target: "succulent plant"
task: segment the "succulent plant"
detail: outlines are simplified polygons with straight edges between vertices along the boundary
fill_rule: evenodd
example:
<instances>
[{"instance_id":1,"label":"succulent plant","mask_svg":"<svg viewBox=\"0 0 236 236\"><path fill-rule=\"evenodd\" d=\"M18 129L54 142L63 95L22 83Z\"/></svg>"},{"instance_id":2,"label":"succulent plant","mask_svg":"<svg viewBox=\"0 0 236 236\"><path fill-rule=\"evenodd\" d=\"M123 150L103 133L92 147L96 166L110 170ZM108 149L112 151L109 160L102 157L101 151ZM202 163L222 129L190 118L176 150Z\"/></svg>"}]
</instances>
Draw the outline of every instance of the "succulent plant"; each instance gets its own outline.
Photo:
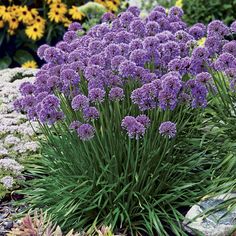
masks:
<instances>
[{"instance_id":1,"label":"succulent plant","mask_svg":"<svg viewBox=\"0 0 236 236\"><path fill-rule=\"evenodd\" d=\"M79 233L75 233L74 234L73 229L69 232L66 235L62 233L61 228L55 224L53 224L47 219L47 215L45 214L41 211L39 213L35 210L33 217L29 214L28 214L20 221L19 225L15 226L8 234L8 236L83 236L84 234Z\"/></svg>"}]
</instances>

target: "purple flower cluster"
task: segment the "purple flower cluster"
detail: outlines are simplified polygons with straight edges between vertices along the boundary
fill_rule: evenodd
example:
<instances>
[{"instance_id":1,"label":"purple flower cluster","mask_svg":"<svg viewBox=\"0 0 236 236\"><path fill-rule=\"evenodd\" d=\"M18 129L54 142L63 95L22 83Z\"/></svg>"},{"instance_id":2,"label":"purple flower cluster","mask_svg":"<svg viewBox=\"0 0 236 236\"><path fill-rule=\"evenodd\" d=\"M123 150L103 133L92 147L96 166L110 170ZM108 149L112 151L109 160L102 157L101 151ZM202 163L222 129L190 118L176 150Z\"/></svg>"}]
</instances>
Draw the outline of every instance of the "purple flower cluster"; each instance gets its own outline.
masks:
<instances>
[{"instance_id":1,"label":"purple flower cluster","mask_svg":"<svg viewBox=\"0 0 236 236\"><path fill-rule=\"evenodd\" d=\"M121 124L122 128L126 130L130 138L134 138L138 139L144 135L146 130L150 124L150 119L145 115L140 115L136 117L136 118L132 116L127 116L123 119Z\"/></svg>"},{"instance_id":2,"label":"purple flower cluster","mask_svg":"<svg viewBox=\"0 0 236 236\"><path fill-rule=\"evenodd\" d=\"M177 130L176 129L176 124L172 122L168 121L161 123L161 125L159 127L159 132L160 134L169 138L174 138L176 135Z\"/></svg>"},{"instance_id":3,"label":"purple flower cluster","mask_svg":"<svg viewBox=\"0 0 236 236\"><path fill-rule=\"evenodd\" d=\"M234 82L236 78L233 72L236 68L236 41L228 41L223 38L227 35L236 31L236 21L229 27L217 20L211 22L208 26L198 23L189 28L182 20L183 10L177 7L172 7L167 14L163 7L158 6L152 10L145 19L139 18L140 10L135 7L130 7L124 12L117 16L106 12L102 18L102 23L92 27L86 34L79 36L75 31L82 30L81 25L77 23L71 24L68 31L64 36L62 41L51 47L47 45L40 46L38 50L38 56L46 62L37 73L35 82L22 84L20 90L22 97L14 102L15 110L26 112L30 119L37 119L43 123L52 124L65 117L60 108L60 101L54 94L61 94L70 104L70 108L76 113L80 113L85 122L99 118L99 112L98 107L104 102L119 102L131 98L132 102L143 112L152 109L173 110L179 105L183 104L194 108L207 106L208 89L213 86L213 81L207 71L210 68L225 72ZM129 116L124 118L122 126L132 138L138 138L144 135L146 128L145 117L133 117ZM82 140L87 140L94 135L94 130L90 124L79 125L74 122L70 127L75 127L79 136ZM207 37L204 45L198 46L198 40ZM235 83L231 81L231 87L235 88Z\"/></svg>"}]
</instances>

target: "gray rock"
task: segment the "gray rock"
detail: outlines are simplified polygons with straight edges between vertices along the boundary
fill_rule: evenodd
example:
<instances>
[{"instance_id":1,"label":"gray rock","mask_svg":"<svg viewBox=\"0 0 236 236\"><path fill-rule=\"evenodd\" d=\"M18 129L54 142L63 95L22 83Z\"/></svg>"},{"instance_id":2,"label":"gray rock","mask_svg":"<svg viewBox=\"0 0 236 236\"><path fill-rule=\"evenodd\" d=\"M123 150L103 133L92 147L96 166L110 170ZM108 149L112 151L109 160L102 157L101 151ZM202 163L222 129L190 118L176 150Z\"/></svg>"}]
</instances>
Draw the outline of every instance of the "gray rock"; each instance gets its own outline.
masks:
<instances>
[{"instance_id":1,"label":"gray rock","mask_svg":"<svg viewBox=\"0 0 236 236\"><path fill-rule=\"evenodd\" d=\"M215 197L209 198L205 198L197 204L192 207L188 212L185 217L183 224L186 231L194 235L201 236L199 235L208 236L230 236L236 228L236 192L231 194L223 194ZM213 210L211 213L207 213L207 211L215 208L226 201L227 200L235 198L235 207L229 211L228 209ZM205 211L207 214L204 215Z\"/></svg>"}]
</instances>

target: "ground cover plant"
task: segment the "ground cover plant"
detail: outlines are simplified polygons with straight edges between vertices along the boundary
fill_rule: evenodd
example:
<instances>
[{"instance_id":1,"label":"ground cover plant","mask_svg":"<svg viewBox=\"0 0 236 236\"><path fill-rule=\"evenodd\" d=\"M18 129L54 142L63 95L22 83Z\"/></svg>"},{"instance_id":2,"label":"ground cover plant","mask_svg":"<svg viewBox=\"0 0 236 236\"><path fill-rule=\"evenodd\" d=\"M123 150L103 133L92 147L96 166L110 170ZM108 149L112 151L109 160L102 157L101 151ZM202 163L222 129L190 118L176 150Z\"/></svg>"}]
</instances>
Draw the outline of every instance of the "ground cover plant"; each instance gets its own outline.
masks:
<instances>
[{"instance_id":1,"label":"ground cover plant","mask_svg":"<svg viewBox=\"0 0 236 236\"><path fill-rule=\"evenodd\" d=\"M167 14L165 8L157 5L144 20L139 17L139 8L131 7L117 17L110 13L103 14L102 23L91 28L87 34L79 37L76 31L82 27L77 23L73 23L61 42L54 47L43 45L38 50L39 57L47 61L37 73L35 83L23 83L20 89L22 97L15 101L15 109L26 114L30 120L37 120L46 139L41 141L43 158L32 163L29 171L37 178L29 182L26 198L33 208L45 208L66 231L73 225L76 230L87 229L95 225L110 225L114 231L134 235L170 235L170 231L176 235L186 235L180 223L187 208L206 194L231 190L235 185L233 176L235 165L230 165L227 150L211 146L220 135L214 135L215 127L213 119L222 110L218 109L224 99L219 100L223 90L227 96L233 96L234 74L230 85L224 90L223 83L227 84L226 69L235 70L236 64L233 47L235 41L229 42L223 38L235 32L235 22L230 28L219 21L213 21L208 26L198 23L189 28L182 20L183 10L177 7L170 8ZM221 78L221 86L216 82L216 78ZM228 171L222 171L226 166Z\"/></svg>"},{"instance_id":2,"label":"ground cover plant","mask_svg":"<svg viewBox=\"0 0 236 236\"><path fill-rule=\"evenodd\" d=\"M1 83L0 88L0 201L8 194L8 195L24 181L24 174L23 176L24 168L23 163L25 159L36 157L38 152L38 145L35 132L32 128L32 125L36 131L37 129L37 122L30 123L25 115L15 112L12 103L19 95L19 87L22 82L32 81L34 71L28 71L28 75L26 69L16 68L18 69L4 70L0 71L0 79Z\"/></svg>"},{"instance_id":3,"label":"ground cover plant","mask_svg":"<svg viewBox=\"0 0 236 236\"><path fill-rule=\"evenodd\" d=\"M5 1L0 2L0 49L0 68L2 69L10 66L13 67L21 65L28 68L36 68L38 63L41 63L36 56L36 51L38 47L44 43L47 43L53 45L62 39L62 37L69 25L73 21L78 21L85 24L85 28L99 21L99 19L104 12L108 11L117 12L120 6L120 0L106 0L104 1L96 0L90 3L89 11L85 5L88 1L84 0L80 1L64 0L20 1L16 0L12 1ZM78 8L82 6L84 7L82 9Z\"/></svg>"}]
</instances>

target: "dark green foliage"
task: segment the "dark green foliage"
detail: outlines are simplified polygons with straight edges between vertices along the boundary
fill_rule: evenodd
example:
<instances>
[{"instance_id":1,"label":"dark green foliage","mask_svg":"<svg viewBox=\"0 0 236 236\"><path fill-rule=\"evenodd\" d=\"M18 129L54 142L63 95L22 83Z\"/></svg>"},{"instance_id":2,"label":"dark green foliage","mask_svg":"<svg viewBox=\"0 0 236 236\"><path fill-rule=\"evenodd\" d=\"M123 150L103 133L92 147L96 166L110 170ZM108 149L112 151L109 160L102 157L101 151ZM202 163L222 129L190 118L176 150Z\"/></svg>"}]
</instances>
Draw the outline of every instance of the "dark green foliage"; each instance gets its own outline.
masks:
<instances>
[{"instance_id":1,"label":"dark green foliage","mask_svg":"<svg viewBox=\"0 0 236 236\"><path fill-rule=\"evenodd\" d=\"M229 24L233 22L236 17L236 0L187 0L183 0L183 9L185 13L184 18L185 22L186 22L191 25L192 25L197 22L208 23L213 20L218 19L223 21L227 24Z\"/></svg>"}]
</instances>

